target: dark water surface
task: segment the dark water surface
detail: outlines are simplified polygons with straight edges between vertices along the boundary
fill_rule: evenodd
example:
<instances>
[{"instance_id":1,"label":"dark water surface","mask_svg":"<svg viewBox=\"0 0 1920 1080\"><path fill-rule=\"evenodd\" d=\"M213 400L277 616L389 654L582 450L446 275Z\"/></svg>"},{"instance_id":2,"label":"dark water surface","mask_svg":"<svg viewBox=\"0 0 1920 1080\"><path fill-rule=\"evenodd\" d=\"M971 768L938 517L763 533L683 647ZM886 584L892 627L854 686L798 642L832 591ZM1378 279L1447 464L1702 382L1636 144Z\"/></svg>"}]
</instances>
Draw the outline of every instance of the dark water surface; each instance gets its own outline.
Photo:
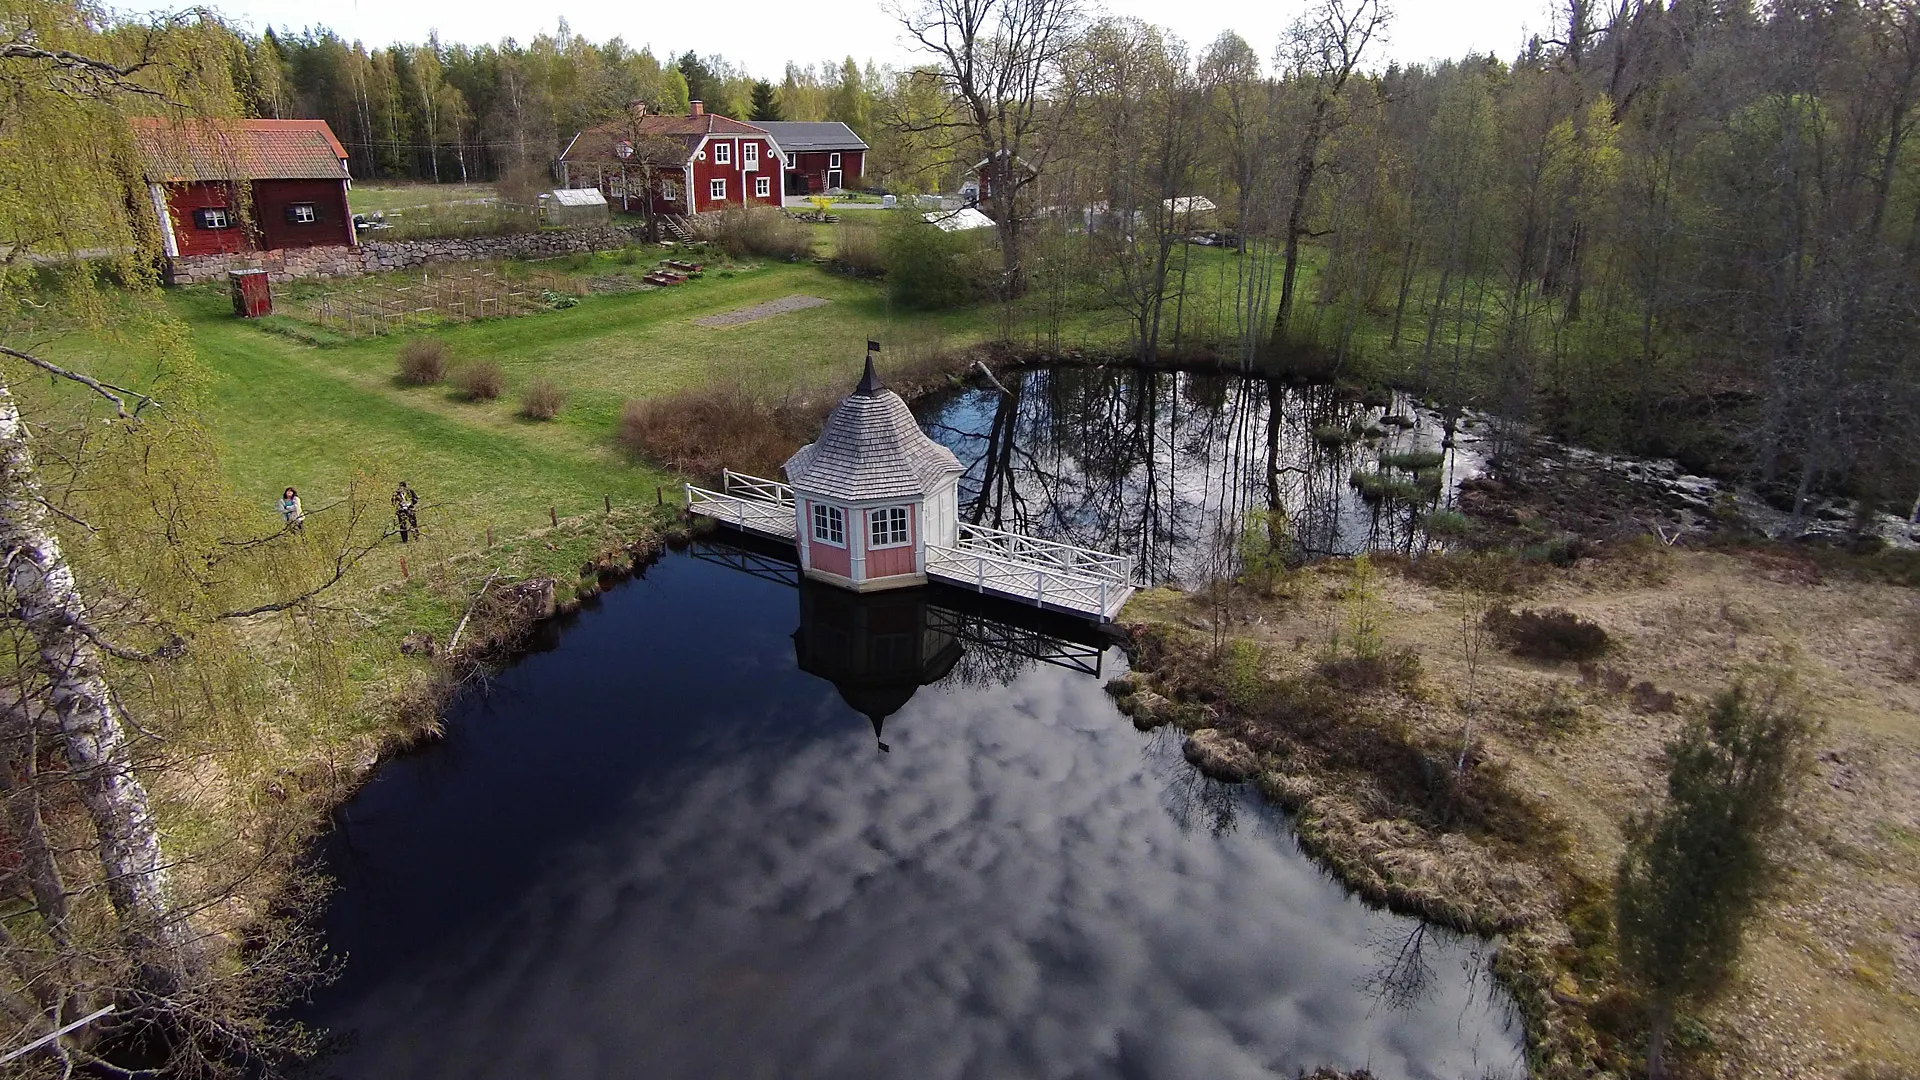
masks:
<instances>
[{"instance_id":1,"label":"dark water surface","mask_svg":"<svg viewBox=\"0 0 1920 1080\"><path fill-rule=\"evenodd\" d=\"M1254 512L1276 510L1285 515L1303 555L1352 554L1371 549L1412 552L1428 545L1424 515L1451 506L1460 482L1482 470L1490 433L1480 418L1469 415L1449 430L1443 416L1403 395L1386 404L1364 405L1318 387L1292 387L1259 378L1114 366L1066 367L1014 372L1002 380L1009 393L981 385L924 399L914 409L931 436L953 449L966 469L961 488L961 519L1132 556L1143 581L1195 584L1220 571L1209 563L1232 544ZM1443 450L1438 490L1416 503L1367 503L1352 486L1353 474L1381 471L1383 454ZM1335 445L1316 437L1316 431L1351 431L1356 437Z\"/></svg>"},{"instance_id":2,"label":"dark water surface","mask_svg":"<svg viewBox=\"0 0 1920 1080\"><path fill-rule=\"evenodd\" d=\"M1119 654L983 616L962 598L924 590L862 599L742 572L739 555L712 548L704 558L674 554L567 626L556 648L529 656L450 712L445 744L390 764L344 811L327 853L340 885L323 927L346 972L302 1016L352 1037L326 1073L356 1078L1207 1078L1288 1076L1318 1064L1371 1068L1385 1080L1520 1075L1519 1027L1485 973L1489 946L1356 904L1297 851L1285 820L1248 792L1204 781L1181 761L1175 737L1139 735L1100 690Z\"/></svg>"}]
</instances>

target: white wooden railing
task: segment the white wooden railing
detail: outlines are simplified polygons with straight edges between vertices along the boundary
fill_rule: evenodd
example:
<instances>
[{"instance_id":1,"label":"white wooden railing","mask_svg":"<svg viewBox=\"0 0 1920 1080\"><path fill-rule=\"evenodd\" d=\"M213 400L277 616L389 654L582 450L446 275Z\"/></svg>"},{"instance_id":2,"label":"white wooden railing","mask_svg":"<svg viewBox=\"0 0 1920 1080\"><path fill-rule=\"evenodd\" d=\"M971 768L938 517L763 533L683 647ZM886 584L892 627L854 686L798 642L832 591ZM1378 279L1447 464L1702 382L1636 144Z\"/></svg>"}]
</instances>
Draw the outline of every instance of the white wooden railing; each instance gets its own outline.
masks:
<instances>
[{"instance_id":1,"label":"white wooden railing","mask_svg":"<svg viewBox=\"0 0 1920 1080\"><path fill-rule=\"evenodd\" d=\"M723 469L723 491L727 494L750 499L759 499L781 503L789 507L794 504L794 495L791 486L783 482Z\"/></svg>"},{"instance_id":2,"label":"white wooden railing","mask_svg":"<svg viewBox=\"0 0 1920 1080\"><path fill-rule=\"evenodd\" d=\"M792 487L781 482L725 470L723 474L723 490L716 491L691 484L685 484L688 511L730 523L739 528L792 539L797 533Z\"/></svg>"},{"instance_id":3,"label":"white wooden railing","mask_svg":"<svg viewBox=\"0 0 1920 1080\"><path fill-rule=\"evenodd\" d=\"M1133 578L1133 558L1057 542L1045 540L984 526L961 523L956 549L984 554L1023 564L1041 564L1066 574L1130 585Z\"/></svg>"},{"instance_id":4,"label":"white wooden railing","mask_svg":"<svg viewBox=\"0 0 1920 1080\"><path fill-rule=\"evenodd\" d=\"M986 547L951 547L929 544L926 549L926 568L929 575L964 587L1020 598L1041 606L1064 608L1105 618L1110 617L1134 591L1125 578L1070 572L1048 563L1012 558Z\"/></svg>"}]
</instances>

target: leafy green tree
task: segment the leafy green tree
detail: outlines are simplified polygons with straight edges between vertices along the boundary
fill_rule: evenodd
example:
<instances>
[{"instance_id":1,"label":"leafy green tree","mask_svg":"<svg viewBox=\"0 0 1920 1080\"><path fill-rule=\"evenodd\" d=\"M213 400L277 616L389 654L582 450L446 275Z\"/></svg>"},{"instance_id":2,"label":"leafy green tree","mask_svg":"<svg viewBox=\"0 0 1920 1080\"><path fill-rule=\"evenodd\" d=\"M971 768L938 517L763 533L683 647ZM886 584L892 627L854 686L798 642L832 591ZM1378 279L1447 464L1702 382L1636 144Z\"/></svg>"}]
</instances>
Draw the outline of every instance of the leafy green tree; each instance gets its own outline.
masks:
<instances>
[{"instance_id":1,"label":"leafy green tree","mask_svg":"<svg viewBox=\"0 0 1920 1080\"><path fill-rule=\"evenodd\" d=\"M1667 747L1668 797L1665 806L1630 819L1627 846L1617 870L1615 918L1621 964L1647 996L1651 1009L1648 1066L1654 1080L1664 1075L1665 1046L1678 1007L1703 1005L1725 990L1737 963L1746 930L1783 871L1774 844L1793 795L1807 768L1815 727L1807 718L1804 700L1785 676L1739 682L1715 696Z\"/></svg>"},{"instance_id":2,"label":"leafy green tree","mask_svg":"<svg viewBox=\"0 0 1920 1080\"><path fill-rule=\"evenodd\" d=\"M751 121L779 121L783 119L775 89L772 84L765 80L756 80L752 87L752 102L750 116Z\"/></svg>"},{"instance_id":3,"label":"leafy green tree","mask_svg":"<svg viewBox=\"0 0 1920 1080\"><path fill-rule=\"evenodd\" d=\"M308 527L296 530L226 483L216 443L194 419L206 378L184 327L157 295L158 230L133 117L159 119L174 139L192 139L239 110L247 79L237 35L204 12L125 20L67 0L18 0L0 11L0 237L12 249L0 265L0 549L9 553L0 572L0 808L33 903L0 926L0 1016L21 1042L112 1002L115 1016L49 1042L16 1066L37 1075L124 1074L95 1061L103 1040L120 1034L165 1050L168 1075L214 1075L299 1046L298 1034L267 1018L317 970L299 935L269 915L247 925L244 956L235 919L298 899L299 815L253 804L294 750L303 752L348 699L348 634L314 598L343 580L381 537L379 505L350 494L333 508L310 506ZM202 788L214 772L234 799L223 801ZM113 367L83 372L76 356Z\"/></svg>"},{"instance_id":4,"label":"leafy green tree","mask_svg":"<svg viewBox=\"0 0 1920 1080\"><path fill-rule=\"evenodd\" d=\"M725 92L720 77L708 63L690 49L675 61L675 67L685 79L690 100L699 100L709 105L719 105Z\"/></svg>"},{"instance_id":5,"label":"leafy green tree","mask_svg":"<svg viewBox=\"0 0 1920 1080\"><path fill-rule=\"evenodd\" d=\"M915 212L903 210L889 213L882 234L882 254L888 291L894 302L914 310L942 310L963 306L978 298L976 276L970 272L968 250L971 245L965 234L946 232L921 220Z\"/></svg>"}]
</instances>

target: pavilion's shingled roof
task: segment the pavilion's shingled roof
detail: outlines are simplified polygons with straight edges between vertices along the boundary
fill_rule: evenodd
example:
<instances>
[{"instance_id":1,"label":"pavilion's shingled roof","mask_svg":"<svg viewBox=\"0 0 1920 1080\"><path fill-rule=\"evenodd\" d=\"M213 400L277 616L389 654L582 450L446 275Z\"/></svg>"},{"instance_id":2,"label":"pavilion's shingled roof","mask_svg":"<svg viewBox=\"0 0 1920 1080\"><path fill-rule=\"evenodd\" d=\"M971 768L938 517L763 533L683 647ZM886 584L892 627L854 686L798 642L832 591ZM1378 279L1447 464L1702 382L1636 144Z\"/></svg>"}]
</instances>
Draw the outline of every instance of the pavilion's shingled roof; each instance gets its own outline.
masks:
<instances>
[{"instance_id":1,"label":"pavilion's shingled roof","mask_svg":"<svg viewBox=\"0 0 1920 1080\"><path fill-rule=\"evenodd\" d=\"M857 390L833 409L818 439L795 453L784 465L787 481L802 491L850 501L924 496L945 477L963 471L953 452L924 434L900 395L878 384L869 358L866 374Z\"/></svg>"},{"instance_id":2,"label":"pavilion's shingled roof","mask_svg":"<svg viewBox=\"0 0 1920 1080\"><path fill-rule=\"evenodd\" d=\"M324 120L176 120L159 117L134 118L132 132L143 153L149 180L163 182L219 180L318 179L348 179L347 153Z\"/></svg>"}]
</instances>

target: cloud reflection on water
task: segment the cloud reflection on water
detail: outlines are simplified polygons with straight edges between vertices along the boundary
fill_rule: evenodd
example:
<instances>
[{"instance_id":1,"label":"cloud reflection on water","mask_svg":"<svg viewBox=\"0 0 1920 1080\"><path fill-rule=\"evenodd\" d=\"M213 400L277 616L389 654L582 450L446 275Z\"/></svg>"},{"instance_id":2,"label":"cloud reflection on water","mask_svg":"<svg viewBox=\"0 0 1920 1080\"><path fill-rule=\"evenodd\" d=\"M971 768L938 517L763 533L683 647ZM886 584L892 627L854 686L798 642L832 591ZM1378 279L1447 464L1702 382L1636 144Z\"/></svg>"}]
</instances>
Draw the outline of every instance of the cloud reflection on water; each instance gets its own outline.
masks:
<instances>
[{"instance_id":1,"label":"cloud reflection on water","mask_svg":"<svg viewBox=\"0 0 1920 1080\"><path fill-rule=\"evenodd\" d=\"M1372 1069L1385 1080L1518 1074L1517 1034L1485 987L1471 944L1432 933L1422 956L1437 974L1407 1008L1389 1008L1375 992L1381 940L1412 925L1349 901L1297 852L1280 819L1241 794L1196 785L1171 742L1137 736L1085 675L1031 667L1005 687L925 687L886 726L892 754L878 756L865 723L817 679L767 672L784 694L743 692L700 719L700 745L671 766L638 774L618 811L551 842L546 865L513 895L348 999L326 1023L357 1029L355 1050L333 1066L344 1075L472 1077L1154 1077L1269 1077L1324 1063ZM829 738L780 739L769 702L845 731Z\"/></svg>"}]
</instances>

